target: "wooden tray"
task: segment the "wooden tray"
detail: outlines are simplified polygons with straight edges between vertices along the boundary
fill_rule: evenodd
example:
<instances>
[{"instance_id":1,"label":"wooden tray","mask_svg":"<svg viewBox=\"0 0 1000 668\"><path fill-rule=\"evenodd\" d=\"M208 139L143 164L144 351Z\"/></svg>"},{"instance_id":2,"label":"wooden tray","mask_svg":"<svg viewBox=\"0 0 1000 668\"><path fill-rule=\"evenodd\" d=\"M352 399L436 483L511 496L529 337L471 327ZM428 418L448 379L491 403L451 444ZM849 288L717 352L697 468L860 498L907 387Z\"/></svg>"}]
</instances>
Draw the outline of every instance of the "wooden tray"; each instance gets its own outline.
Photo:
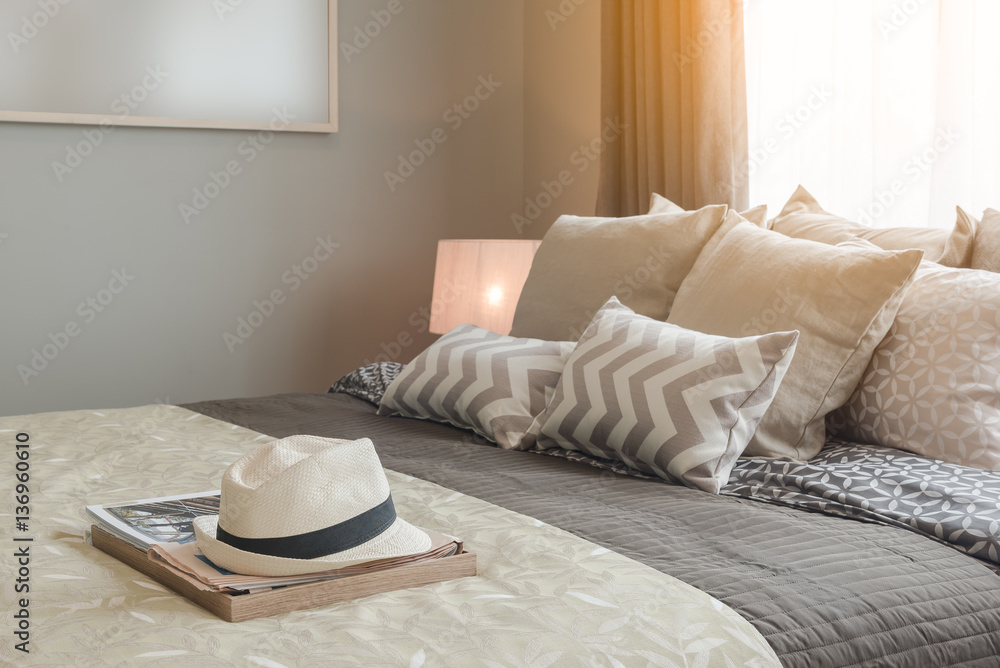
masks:
<instances>
[{"instance_id":1,"label":"wooden tray","mask_svg":"<svg viewBox=\"0 0 1000 668\"><path fill-rule=\"evenodd\" d=\"M238 622L300 610L314 608L385 592L421 586L453 579L477 575L477 555L468 552L422 563L407 565L384 571L325 581L295 585L260 593L236 594L200 590L165 566L148 558L147 553L94 524L91 528L94 546L178 593L228 622Z\"/></svg>"}]
</instances>

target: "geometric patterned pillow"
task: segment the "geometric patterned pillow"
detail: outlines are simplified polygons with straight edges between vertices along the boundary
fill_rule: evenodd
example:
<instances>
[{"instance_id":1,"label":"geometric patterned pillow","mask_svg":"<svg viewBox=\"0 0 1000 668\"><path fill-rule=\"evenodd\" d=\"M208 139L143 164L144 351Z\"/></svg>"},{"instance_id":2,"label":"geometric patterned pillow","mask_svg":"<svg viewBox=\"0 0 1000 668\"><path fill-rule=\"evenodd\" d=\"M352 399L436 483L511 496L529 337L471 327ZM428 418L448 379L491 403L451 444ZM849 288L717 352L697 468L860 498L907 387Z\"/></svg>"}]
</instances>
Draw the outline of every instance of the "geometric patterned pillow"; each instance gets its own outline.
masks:
<instances>
[{"instance_id":1,"label":"geometric patterned pillow","mask_svg":"<svg viewBox=\"0 0 1000 668\"><path fill-rule=\"evenodd\" d=\"M828 416L828 425L832 432L845 439L891 447L969 467L1000 471L1000 275L991 272L949 268L924 261L905 295L890 331L876 349L858 387L845 405Z\"/></svg>"},{"instance_id":2,"label":"geometric patterned pillow","mask_svg":"<svg viewBox=\"0 0 1000 668\"><path fill-rule=\"evenodd\" d=\"M542 411L561 373L567 357L574 347L572 342L554 342L500 335L466 323L456 327L416 357L388 387L378 409L378 415L396 415L448 423L460 428L469 429L507 449L516 447L536 415Z\"/></svg>"},{"instance_id":3,"label":"geometric patterned pillow","mask_svg":"<svg viewBox=\"0 0 1000 668\"><path fill-rule=\"evenodd\" d=\"M596 315L568 359L551 401L524 438L530 444L537 436L537 449L562 448L581 451L594 457L619 460L636 469L714 493L727 483L734 463L747 446L762 416L767 410L792 359L798 338L797 330L735 339L704 334L641 316L612 298Z\"/></svg>"},{"instance_id":4,"label":"geometric patterned pillow","mask_svg":"<svg viewBox=\"0 0 1000 668\"><path fill-rule=\"evenodd\" d=\"M378 406L388 387L399 375L405 366L396 362L377 362L362 367L343 376L330 387L327 393L344 393L368 401Z\"/></svg>"}]
</instances>

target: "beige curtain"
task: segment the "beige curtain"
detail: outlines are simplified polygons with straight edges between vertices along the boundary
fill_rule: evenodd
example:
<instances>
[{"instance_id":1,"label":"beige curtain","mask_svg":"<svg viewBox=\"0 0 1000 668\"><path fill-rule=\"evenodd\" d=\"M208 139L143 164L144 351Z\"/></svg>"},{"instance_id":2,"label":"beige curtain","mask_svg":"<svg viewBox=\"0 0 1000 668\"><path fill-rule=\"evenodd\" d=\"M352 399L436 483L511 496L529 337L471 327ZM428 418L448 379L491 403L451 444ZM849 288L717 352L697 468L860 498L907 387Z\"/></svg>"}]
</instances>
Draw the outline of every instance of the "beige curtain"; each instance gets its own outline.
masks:
<instances>
[{"instance_id":1,"label":"beige curtain","mask_svg":"<svg viewBox=\"0 0 1000 668\"><path fill-rule=\"evenodd\" d=\"M742 210L748 207L748 154L742 0L602 0L602 113L606 124L624 124L623 134L607 144L602 156L597 213L604 216L628 216L647 212L650 194L656 191L689 210L710 204L725 203Z\"/></svg>"}]
</instances>

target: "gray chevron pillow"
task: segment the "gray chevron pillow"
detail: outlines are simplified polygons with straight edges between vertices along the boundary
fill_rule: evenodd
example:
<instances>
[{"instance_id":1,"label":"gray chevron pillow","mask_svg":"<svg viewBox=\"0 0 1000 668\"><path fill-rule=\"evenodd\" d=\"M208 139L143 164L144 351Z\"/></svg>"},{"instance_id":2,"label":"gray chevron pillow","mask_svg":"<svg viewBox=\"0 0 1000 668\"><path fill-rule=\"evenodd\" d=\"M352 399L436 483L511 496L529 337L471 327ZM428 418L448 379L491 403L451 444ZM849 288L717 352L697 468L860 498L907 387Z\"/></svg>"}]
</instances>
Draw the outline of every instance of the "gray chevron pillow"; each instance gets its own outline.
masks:
<instances>
[{"instance_id":1,"label":"gray chevron pillow","mask_svg":"<svg viewBox=\"0 0 1000 668\"><path fill-rule=\"evenodd\" d=\"M534 419L543 409L575 344L570 342L554 342L500 335L471 325L461 325L452 330L416 357L388 387L378 409L378 415L396 415L449 423L460 428L470 429L504 448L515 448Z\"/></svg>"},{"instance_id":2,"label":"gray chevron pillow","mask_svg":"<svg viewBox=\"0 0 1000 668\"><path fill-rule=\"evenodd\" d=\"M704 334L641 316L612 298L595 316L571 354L550 403L527 432L525 443L537 438L536 448L570 448L597 457L619 460L636 469L714 493L727 483L732 467L749 442L760 419L764 415L792 359L798 337L797 330L736 339Z\"/></svg>"}]
</instances>

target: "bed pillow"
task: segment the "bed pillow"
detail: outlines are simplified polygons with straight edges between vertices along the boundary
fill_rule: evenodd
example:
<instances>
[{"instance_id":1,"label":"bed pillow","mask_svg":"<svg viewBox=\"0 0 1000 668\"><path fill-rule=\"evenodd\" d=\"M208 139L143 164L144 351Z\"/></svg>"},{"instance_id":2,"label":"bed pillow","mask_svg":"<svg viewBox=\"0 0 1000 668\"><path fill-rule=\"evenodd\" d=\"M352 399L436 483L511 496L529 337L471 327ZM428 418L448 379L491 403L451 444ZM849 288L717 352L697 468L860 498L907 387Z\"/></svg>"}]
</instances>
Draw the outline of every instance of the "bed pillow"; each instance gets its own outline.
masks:
<instances>
[{"instance_id":1,"label":"bed pillow","mask_svg":"<svg viewBox=\"0 0 1000 668\"><path fill-rule=\"evenodd\" d=\"M891 447L965 466L1000 471L1000 275L984 271L948 268L924 261L904 298L889 332L875 350L860 383L846 404L829 416L828 423L832 433L849 440Z\"/></svg>"},{"instance_id":2,"label":"bed pillow","mask_svg":"<svg viewBox=\"0 0 1000 668\"><path fill-rule=\"evenodd\" d=\"M343 393L369 402L378 406L388 387L399 375L406 366L397 362L376 362L361 367L343 376L329 388L328 393Z\"/></svg>"},{"instance_id":3,"label":"bed pillow","mask_svg":"<svg viewBox=\"0 0 1000 668\"><path fill-rule=\"evenodd\" d=\"M574 343L545 341L504 336L468 324L456 327L416 357L388 387L379 405L378 414L403 416L448 423L460 428L469 429L505 448L515 448L536 416L542 411L562 371L566 359L574 347Z\"/></svg>"},{"instance_id":4,"label":"bed pillow","mask_svg":"<svg viewBox=\"0 0 1000 668\"><path fill-rule=\"evenodd\" d=\"M883 340L923 254L921 250L893 251L846 249L784 236L731 218L716 234L679 290L668 322L699 331L733 337L792 330L800 331L796 355L771 406L746 449L747 456L805 461L816 455L825 443L825 415L845 403L856 387L876 345Z\"/></svg>"},{"instance_id":5,"label":"bed pillow","mask_svg":"<svg viewBox=\"0 0 1000 668\"><path fill-rule=\"evenodd\" d=\"M968 267L971 261L977 221L959 209L957 221L952 231L933 228L909 227L873 228L840 217L823 210L818 202L800 185L781 212L771 223L770 229L790 237L810 240L833 245L852 238L862 238L885 250L921 249L925 251L925 259L954 267Z\"/></svg>"},{"instance_id":6,"label":"bed pillow","mask_svg":"<svg viewBox=\"0 0 1000 668\"><path fill-rule=\"evenodd\" d=\"M545 236L536 254L516 308L511 335L557 341L577 340L594 315L611 296L617 294L622 302L640 314L661 320L666 318L679 285L693 265L703 247L723 222L728 207L722 205L706 207L697 211L619 218L584 218L573 216L561 216Z\"/></svg>"},{"instance_id":7,"label":"bed pillow","mask_svg":"<svg viewBox=\"0 0 1000 668\"><path fill-rule=\"evenodd\" d=\"M635 469L714 493L727 483L731 471L772 399L794 354L797 331L734 339L703 334L641 316L612 298L597 313L571 354L551 400L525 437L539 449L566 448L600 458L621 461Z\"/></svg>"},{"instance_id":8,"label":"bed pillow","mask_svg":"<svg viewBox=\"0 0 1000 668\"><path fill-rule=\"evenodd\" d=\"M652 193L650 200L650 208L648 212L650 215L664 213L680 213L686 210L670 200L656 193ZM743 218L761 227L767 227L767 205L760 205L740 213Z\"/></svg>"},{"instance_id":9,"label":"bed pillow","mask_svg":"<svg viewBox=\"0 0 1000 668\"><path fill-rule=\"evenodd\" d=\"M986 209L976 232L971 264L971 268L996 272L1000 272L1000 211L992 209ZM959 209L961 215L968 215Z\"/></svg>"}]
</instances>

